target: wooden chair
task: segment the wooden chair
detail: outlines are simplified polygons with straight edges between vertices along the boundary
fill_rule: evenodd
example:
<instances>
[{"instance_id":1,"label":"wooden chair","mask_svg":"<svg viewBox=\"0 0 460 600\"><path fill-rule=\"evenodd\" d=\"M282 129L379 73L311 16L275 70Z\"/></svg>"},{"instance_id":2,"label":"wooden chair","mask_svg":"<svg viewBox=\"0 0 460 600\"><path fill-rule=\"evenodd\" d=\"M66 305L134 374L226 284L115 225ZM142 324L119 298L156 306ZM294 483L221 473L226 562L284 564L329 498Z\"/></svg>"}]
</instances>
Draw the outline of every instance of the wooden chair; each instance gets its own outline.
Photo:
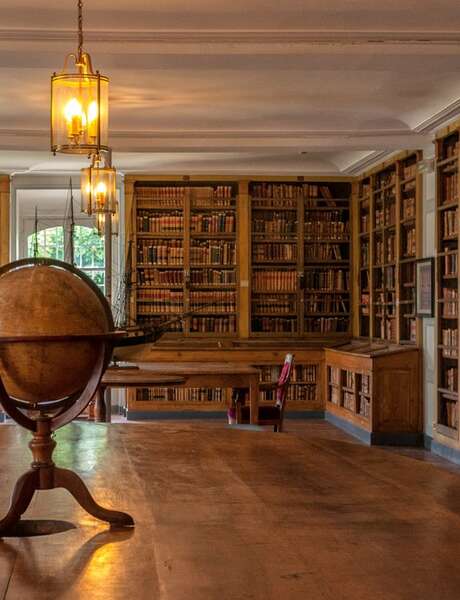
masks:
<instances>
[{"instance_id":1,"label":"wooden chair","mask_svg":"<svg viewBox=\"0 0 460 600\"><path fill-rule=\"evenodd\" d=\"M294 360L293 354L287 354L277 382L269 385L264 384L264 389L268 389L273 388L276 392L276 401L274 405L265 405L259 406L258 419L258 424L264 426L273 426L275 432L281 432L283 427L284 412L286 404L288 387L292 372ZM237 398L234 416L237 424L249 424L250 407L244 404L244 395L241 402L241 395Z\"/></svg>"}]
</instances>

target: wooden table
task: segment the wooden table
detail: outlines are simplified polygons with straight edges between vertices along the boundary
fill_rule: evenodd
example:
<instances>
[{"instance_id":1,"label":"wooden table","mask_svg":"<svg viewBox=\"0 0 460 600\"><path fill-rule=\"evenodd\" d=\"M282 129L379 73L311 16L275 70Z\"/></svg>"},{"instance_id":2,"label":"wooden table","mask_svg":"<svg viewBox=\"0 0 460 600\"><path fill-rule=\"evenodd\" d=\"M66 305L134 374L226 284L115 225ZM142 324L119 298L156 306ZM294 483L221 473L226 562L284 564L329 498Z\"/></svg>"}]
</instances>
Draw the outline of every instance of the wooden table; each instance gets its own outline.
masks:
<instances>
[{"instance_id":1,"label":"wooden table","mask_svg":"<svg viewBox=\"0 0 460 600\"><path fill-rule=\"evenodd\" d=\"M155 387L180 386L184 384L185 380L182 376L172 375L160 375L156 373L133 366L133 368L111 368L107 369L103 376L96 396L94 417L97 422L110 422L111 418L111 413L110 398L106 393L107 389L112 388L149 387Z\"/></svg>"},{"instance_id":2,"label":"wooden table","mask_svg":"<svg viewBox=\"0 0 460 600\"><path fill-rule=\"evenodd\" d=\"M137 363L138 368L115 369L111 368L107 369L102 379L96 406L96 420L103 421L110 421L110 412L105 392L107 388L148 387L170 387L207 388L248 388L249 392L250 414L250 424L258 424L259 378L259 370L251 366L239 363L183 362L185 363Z\"/></svg>"}]
</instances>

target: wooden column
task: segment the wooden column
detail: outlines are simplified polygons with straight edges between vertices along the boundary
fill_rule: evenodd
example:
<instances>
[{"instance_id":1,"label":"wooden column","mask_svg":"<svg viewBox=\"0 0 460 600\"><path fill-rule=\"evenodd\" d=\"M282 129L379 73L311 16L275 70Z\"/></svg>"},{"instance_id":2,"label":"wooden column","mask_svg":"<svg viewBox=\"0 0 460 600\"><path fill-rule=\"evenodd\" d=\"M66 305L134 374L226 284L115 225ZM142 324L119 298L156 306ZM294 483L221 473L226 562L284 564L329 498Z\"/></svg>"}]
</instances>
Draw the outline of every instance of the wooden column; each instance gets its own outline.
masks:
<instances>
[{"instance_id":1,"label":"wooden column","mask_svg":"<svg viewBox=\"0 0 460 600\"><path fill-rule=\"evenodd\" d=\"M239 338L248 338L250 330L251 296L250 292L251 282L251 274L250 270L251 256L251 217L248 180L239 181L238 210L238 237L239 259L239 318Z\"/></svg>"},{"instance_id":2,"label":"wooden column","mask_svg":"<svg viewBox=\"0 0 460 600\"><path fill-rule=\"evenodd\" d=\"M360 321L361 286L360 281L360 239L359 235L360 231L359 198L359 184L356 180L352 185L352 191L350 205L350 235L352 243L350 260L351 262L351 269L350 278L351 290L350 309L352 313L351 318L351 332L354 337L359 337L360 331L359 321Z\"/></svg>"},{"instance_id":3,"label":"wooden column","mask_svg":"<svg viewBox=\"0 0 460 600\"><path fill-rule=\"evenodd\" d=\"M10 240L9 233L10 207L9 209L10 191L10 183L9 176L0 176L0 265L3 264L8 263L10 259L9 248L9 244Z\"/></svg>"}]
</instances>

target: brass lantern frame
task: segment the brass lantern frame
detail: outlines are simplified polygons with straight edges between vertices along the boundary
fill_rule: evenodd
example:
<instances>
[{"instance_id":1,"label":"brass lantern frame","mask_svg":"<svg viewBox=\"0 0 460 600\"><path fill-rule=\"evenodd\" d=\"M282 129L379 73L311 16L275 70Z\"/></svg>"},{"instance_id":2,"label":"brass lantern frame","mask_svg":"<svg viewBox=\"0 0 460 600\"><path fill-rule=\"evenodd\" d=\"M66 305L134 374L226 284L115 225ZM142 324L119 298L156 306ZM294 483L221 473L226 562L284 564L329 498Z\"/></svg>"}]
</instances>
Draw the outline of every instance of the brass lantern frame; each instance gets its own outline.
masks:
<instances>
[{"instance_id":1,"label":"brass lantern frame","mask_svg":"<svg viewBox=\"0 0 460 600\"><path fill-rule=\"evenodd\" d=\"M117 209L116 188L116 170L111 164L111 153L110 151L102 158L101 154L97 153L92 156L92 161L91 166L81 169L81 205L82 211L89 215L108 214L115 214ZM102 199L98 199L98 186L102 184L105 189L99 193L106 196Z\"/></svg>"},{"instance_id":2,"label":"brass lantern frame","mask_svg":"<svg viewBox=\"0 0 460 600\"><path fill-rule=\"evenodd\" d=\"M53 154L59 152L71 154L93 154L109 150L108 141L108 91L109 79L98 71L94 72L90 55L83 50L83 27L82 12L83 4L82 0L78 0L78 48L77 53L69 53L65 58L63 70L59 73L53 73L51 80L50 119L50 143ZM69 72L68 65L71 60L75 63L75 72Z\"/></svg>"}]
</instances>

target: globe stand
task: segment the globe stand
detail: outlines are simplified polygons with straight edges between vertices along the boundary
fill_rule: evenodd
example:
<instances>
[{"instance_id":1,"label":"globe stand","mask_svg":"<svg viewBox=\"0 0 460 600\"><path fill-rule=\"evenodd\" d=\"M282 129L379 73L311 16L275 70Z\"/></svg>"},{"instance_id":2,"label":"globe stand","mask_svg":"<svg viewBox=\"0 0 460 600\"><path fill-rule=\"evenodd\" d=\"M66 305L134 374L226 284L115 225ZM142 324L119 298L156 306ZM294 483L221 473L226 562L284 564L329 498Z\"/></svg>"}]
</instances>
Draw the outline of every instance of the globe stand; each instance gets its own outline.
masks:
<instances>
[{"instance_id":1,"label":"globe stand","mask_svg":"<svg viewBox=\"0 0 460 600\"><path fill-rule=\"evenodd\" d=\"M108 522L112 525L123 526L133 526L134 522L131 516L126 513L107 509L96 503L82 479L74 472L70 470L56 467L51 456L57 444L52 437L51 418L41 417L36 421L37 428L29 445L33 456L30 470L23 474L16 483L7 515L0 522L0 536L11 530L18 522L29 506L35 492L41 490L49 490L57 488L64 488L70 493L86 512L100 520Z\"/></svg>"},{"instance_id":2,"label":"globe stand","mask_svg":"<svg viewBox=\"0 0 460 600\"><path fill-rule=\"evenodd\" d=\"M75 472L55 466L52 456L56 443L52 437L55 430L72 421L86 408L97 391L102 374L108 361L108 344L96 338L95 343L99 345L98 357L92 374L83 392L57 402L51 403L47 406L39 405L37 418L30 418L27 413L38 409L35 406L10 397L0 378L0 403L7 414L18 424L32 431L33 437L29 445L33 458L30 469L19 478L14 489L8 513L0 522L0 536L6 534L17 524L28 507L36 491L65 488L87 512L96 518L116 526L133 526L134 522L131 516L126 513L107 509L96 503L85 484Z\"/></svg>"}]
</instances>

